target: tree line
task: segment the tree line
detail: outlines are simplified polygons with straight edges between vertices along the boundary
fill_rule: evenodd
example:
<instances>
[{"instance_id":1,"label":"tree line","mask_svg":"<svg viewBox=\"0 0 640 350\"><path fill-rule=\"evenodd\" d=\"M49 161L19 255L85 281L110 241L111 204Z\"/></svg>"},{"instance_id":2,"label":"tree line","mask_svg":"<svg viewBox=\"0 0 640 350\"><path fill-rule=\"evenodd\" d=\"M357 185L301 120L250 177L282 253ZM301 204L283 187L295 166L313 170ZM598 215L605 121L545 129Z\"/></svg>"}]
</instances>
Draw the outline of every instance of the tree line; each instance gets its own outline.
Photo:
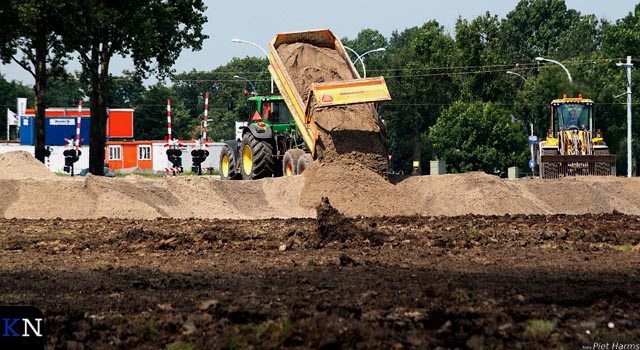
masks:
<instances>
[{"instance_id":1,"label":"tree line","mask_svg":"<svg viewBox=\"0 0 640 350\"><path fill-rule=\"evenodd\" d=\"M392 155L391 171L411 172L414 162L425 164L434 159L445 160L448 172L483 171L501 175L511 166L528 169L529 149L527 137L531 123L537 136L544 137L550 125L549 102L566 94L571 97L583 96L594 100L597 105L595 127L602 130L612 153L617 155L617 174L626 174L626 100L618 95L626 91L626 74L616 64L630 56L640 58L640 3L629 9L628 15L613 22L566 7L564 0L522 0L503 18L487 13L472 19L458 18L452 34L436 21L394 32L387 38L375 29L362 29L355 38L342 38L343 44L360 53L381 47L387 49L364 57L367 76L385 76L393 100L380 105L380 113L388 128L388 152ZM210 92L208 136L217 141L234 138L234 121L246 119L248 113L243 90L255 88L259 92L268 93L270 79L265 58L234 58L228 63L209 71L171 72L171 67L181 48L198 49L206 36L201 32L204 7L199 1L173 0L189 12L166 21L160 29L153 23L135 27L140 38L105 37L111 53L127 53L133 56L136 71L114 77L89 55L82 60L83 72L77 76L70 76L60 67L67 55L58 62L51 60L47 73L45 105L76 105L78 97L89 96L94 119L94 106L135 108L135 139L163 139L166 135L166 99L172 99L172 125L175 134L186 139L199 137L204 107L204 92ZM25 93L26 86L0 78L0 104L15 105L15 96ZM163 39L174 37L172 56L163 58L160 48L143 45L140 40L150 40L161 29ZM77 1L73 6L96 6L131 26L111 2ZM640 118L636 107L633 114L634 164L640 160L638 137ZM14 47L4 45L3 57L5 61L15 56L21 41L7 41L7 33L2 40ZM65 42L60 34L61 43L76 51L93 47L91 40ZM149 2L136 1L126 9L141 7L138 19L153 18L155 12L141 9ZM197 30L190 36L172 31L171 23L183 23ZM168 77L168 84L163 81L146 87L141 80L151 74ZM569 82L566 72L559 65L535 61L536 56L560 61L570 72L574 82ZM17 0L9 3L17 7L43 6L41 1L19 5ZM64 7L73 1L57 1ZM155 68L150 65L152 58L159 64ZM91 33L83 32L87 37L97 39ZM0 118L0 130L6 121ZM52 48L49 55L59 52Z\"/></svg>"},{"instance_id":2,"label":"tree line","mask_svg":"<svg viewBox=\"0 0 640 350\"><path fill-rule=\"evenodd\" d=\"M107 112L111 78L109 71L110 61L114 55L128 56L132 58L137 78L151 75L166 76L172 72L172 66L183 48L201 49L202 41L208 37L201 32L206 19L204 12L206 8L201 0L180 0L158 1L133 0L121 1L92 0L5 0L0 6L0 23L4 24L0 35L0 57L4 63L14 61L34 77L33 94L36 112L35 129L35 157L43 163L46 155L44 129L48 82L53 78L66 75L64 67L72 54L76 54L83 70L79 78L84 85L83 96L89 96L91 115L89 165L90 172L96 175L104 175L104 164Z\"/></svg>"}]
</instances>

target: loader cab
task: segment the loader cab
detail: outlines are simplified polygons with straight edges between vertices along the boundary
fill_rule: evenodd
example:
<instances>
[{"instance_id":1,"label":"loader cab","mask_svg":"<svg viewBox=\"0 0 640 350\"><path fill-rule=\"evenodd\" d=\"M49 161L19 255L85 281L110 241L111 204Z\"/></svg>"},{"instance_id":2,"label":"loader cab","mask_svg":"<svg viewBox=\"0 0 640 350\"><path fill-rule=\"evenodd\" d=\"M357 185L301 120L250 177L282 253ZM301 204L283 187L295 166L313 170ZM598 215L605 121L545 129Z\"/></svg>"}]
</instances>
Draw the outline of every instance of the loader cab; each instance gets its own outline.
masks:
<instances>
[{"instance_id":1,"label":"loader cab","mask_svg":"<svg viewBox=\"0 0 640 350\"><path fill-rule=\"evenodd\" d=\"M587 99L583 99L580 94L578 98L567 98L565 97L552 101L551 106L551 111L552 127L554 136L557 136L558 132L566 130L574 130L578 129L593 131L594 107L595 109L593 101Z\"/></svg>"}]
</instances>

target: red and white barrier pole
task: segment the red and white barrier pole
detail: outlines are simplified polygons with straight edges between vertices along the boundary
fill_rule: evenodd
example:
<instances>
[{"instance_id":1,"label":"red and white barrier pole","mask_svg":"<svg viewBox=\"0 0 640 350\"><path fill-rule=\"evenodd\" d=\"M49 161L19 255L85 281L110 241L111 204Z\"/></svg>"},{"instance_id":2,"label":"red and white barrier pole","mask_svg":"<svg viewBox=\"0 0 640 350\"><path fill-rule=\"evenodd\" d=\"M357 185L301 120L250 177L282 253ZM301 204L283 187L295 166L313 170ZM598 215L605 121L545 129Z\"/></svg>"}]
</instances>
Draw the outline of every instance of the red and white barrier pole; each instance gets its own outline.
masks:
<instances>
[{"instance_id":1,"label":"red and white barrier pole","mask_svg":"<svg viewBox=\"0 0 640 350\"><path fill-rule=\"evenodd\" d=\"M171 117L171 112L170 99L167 99L167 114L168 132L168 141L170 142L172 139Z\"/></svg>"},{"instance_id":2,"label":"red and white barrier pole","mask_svg":"<svg viewBox=\"0 0 640 350\"><path fill-rule=\"evenodd\" d=\"M78 154L78 150L80 142L80 134L81 120L82 104L82 100L79 100L78 108L78 112L76 128L76 143L75 145L76 155Z\"/></svg>"},{"instance_id":3,"label":"red and white barrier pole","mask_svg":"<svg viewBox=\"0 0 640 350\"><path fill-rule=\"evenodd\" d=\"M203 143L206 143L207 141L207 133L208 113L208 104L209 94L210 93L206 92L205 97L205 108L204 113L203 132Z\"/></svg>"}]
</instances>

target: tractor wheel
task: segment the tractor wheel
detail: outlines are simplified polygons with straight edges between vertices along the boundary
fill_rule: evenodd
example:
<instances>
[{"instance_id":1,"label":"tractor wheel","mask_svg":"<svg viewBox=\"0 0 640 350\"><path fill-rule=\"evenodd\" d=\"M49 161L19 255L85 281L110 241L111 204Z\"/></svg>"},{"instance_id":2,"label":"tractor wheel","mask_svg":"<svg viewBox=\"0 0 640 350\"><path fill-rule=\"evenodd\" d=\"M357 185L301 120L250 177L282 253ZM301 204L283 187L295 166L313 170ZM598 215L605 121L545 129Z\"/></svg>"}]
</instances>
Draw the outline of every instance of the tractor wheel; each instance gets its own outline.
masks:
<instances>
[{"instance_id":1,"label":"tractor wheel","mask_svg":"<svg viewBox=\"0 0 640 350\"><path fill-rule=\"evenodd\" d=\"M236 164L237 164L233 150L227 145L224 145L221 151L220 156L219 165L220 175L222 180L230 180L237 179L239 176L236 171Z\"/></svg>"},{"instance_id":2,"label":"tractor wheel","mask_svg":"<svg viewBox=\"0 0 640 350\"><path fill-rule=\"evenodd\" d=\"M273 148L269 141L257 139L250 132L246 132L243 136L240 149L241 163L241 173L244 180L258 179L268 177L272 177L274 173L274 165Z\"/></svg>"},{"instance_id":3,"label":"tractor wheel","mask_svg":"<svg viewBox=\"0 0 640 350\"><path fill-rule=\"evenodd\" d=\"M306 153L300 157L298 161L297 168L297 174L303 174L303 172L313 163L313 159L311 155L312 154Z\"/></svg>"},{"instance_id":4,"label":"tractor wheel","mask_svg":"<svg viewBox=\"0 0 640 350\"><path fill-rule=\"evenodd\" d=\"M283 176L290 176L297 175L297 169L299 158L304 155L304 151L300 149L290 149L285 152L283 160Z\"/></svg>"}]
</instances>

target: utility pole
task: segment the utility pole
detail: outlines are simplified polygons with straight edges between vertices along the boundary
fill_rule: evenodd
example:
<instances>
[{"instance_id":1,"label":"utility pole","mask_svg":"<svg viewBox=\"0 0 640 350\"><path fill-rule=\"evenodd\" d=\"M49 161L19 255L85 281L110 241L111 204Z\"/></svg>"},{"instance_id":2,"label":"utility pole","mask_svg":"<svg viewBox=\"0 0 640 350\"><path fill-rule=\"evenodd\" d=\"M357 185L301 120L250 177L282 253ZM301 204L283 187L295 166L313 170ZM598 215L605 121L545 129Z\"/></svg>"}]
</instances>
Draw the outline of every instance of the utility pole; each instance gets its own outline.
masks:
<instances>
[{"instance_id":1,"label":"utility pole","mask_svg":"<svg viewBox=\"0 0 640 350\"><path fill-rule=\"evenodd\" d=\"M627 63L617 63L616 66L626 68L627 80L627 88L626 92L627 98L627 166L628 172L627 176L630 177L632 176L632 130L632 92L631 87L632 81L631 70L633 66L631 60L631 56L627 56Z\"/></svg>"}]
</instances>

